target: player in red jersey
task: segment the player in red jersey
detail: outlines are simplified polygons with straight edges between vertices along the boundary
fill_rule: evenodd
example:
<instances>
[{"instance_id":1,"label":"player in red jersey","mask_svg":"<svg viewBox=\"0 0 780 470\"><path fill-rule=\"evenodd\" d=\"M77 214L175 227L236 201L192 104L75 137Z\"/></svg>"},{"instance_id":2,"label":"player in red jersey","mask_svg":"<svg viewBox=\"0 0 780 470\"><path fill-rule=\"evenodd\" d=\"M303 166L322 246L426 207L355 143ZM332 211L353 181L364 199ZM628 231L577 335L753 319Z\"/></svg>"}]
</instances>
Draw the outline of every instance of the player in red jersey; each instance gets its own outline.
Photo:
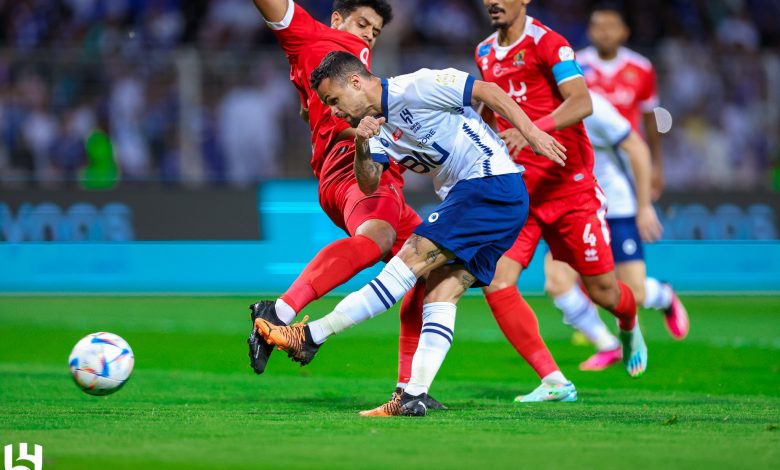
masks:
<instances>
[{"instance_id":1,"label":"player in red jersey","mask_svg":"<svg viewBox=\"0 0 780 470\"><path fill-rule=\"evenodd\" d=\"M535 316L518 292L516 285L521 272L529 264L540 239L545 239L554 258L569 264L581 275L585 289L594 301L617 317L625 350L624 361L628 373L634 377L642 376L647 366L647 350L636 319L636 304L631 290L616 278L610 244L610 233L605 221L606 200L593 175L593 151L581 120L592 112L591 102L582 72L576 61L574 52L565 38L525 13L530 0L483 0L496 32L477 46L475 58L484 80L497 83L512 97L541 129L549 132L567 148L567 166L560 169L533 158L533 152L504 119L496 117L497 126L517 162L526 166L525 175L531 198L529 219L514 245L499 262L494 282L485 289L487 300L505 334L520 335L538 332ZM542 344L529 340L520 352L533 366L535 359L533 349L541 350ZM507 328L501 323L510 319L519 325L516 329Z\"/></svg>"},{"instance_id":2,"label":"player in red jersey","mask_svg":"<svg viewBox=\"0 0 780 470\"><path fill-rule=\"evenodd\" d=\"M660 135L657 130L653 109L658 106L655 71L650 61L641 55L623 46L629 35L629 31L621 11L614 6L606 4L593 9L590 16L588 34L593 45L579 52L577 58L583 69L588 87L604 96L628 121L638 137L645 130L653 161L651 183L652 198L657 200L663 187ZM571 277L575 276L567 266L552 261L548 258L545 263L547 291L570 324L584 333L597 346L598 352L580 365L580 369L598 371L620 361L621 349L617 340L604 325L596 309L578 286L572 286ZM689 322L687 311L670 284L660 282L655 278L646 276L645 266L641 259L632 258L633 253L623 253L629 257L618 261L618 277L632 287L635 297L644 307L656 309L663 313L667 328L673 338L680 340L688 336ZM634 247L623 230L618 230L613 245L622 249L627 241L629 250ZM608 185L613 182L600 180L601 185ZM613 218L610 223L620 227Z\"/></svg>"},{"instance_id":3,"label":"player in red jersey","mask_svg":"<svg viewBox=\"0 0 780 470\"><path fill-rule=\"evenodd\" d=\"M261 318L275 324L289 324L304 307L345 282L362 270L394 255L421 221L418 215L406 204L402 192L403 181L398 165L393 165L383 173L379 189L370 196L365 196L358 187L353 171L355 132L347 121L333 116L310 86L310 74L330 51L346 51L358 57L370 69L371 49L382 29L392 18L391 8L387 0L335 0L329 27L313 19L307 11L290 0L253 0L256 6L276 36L290 63L290 79L297 89L301 103L302 115L306 116L312 132L312 168L319 181L319 199L322 208L334 223L350 235L323 248L285 293L275 301L261 301L251 306L253 329L248 341L252 368L259 374L263 372L273 348L258 336L254 329L254 319ZM401 308L402 324L399 357L413 357L421 324L423 287L416 288L405 298ZM407 370L399 370L399 384L411 374L411 358ZM408 331L413 339L407 341Z\"/></svg>"},{"instance_id":4,"label":"player in red jersey","mask_svg":"<svg viewBox=\"0 0 780 470\"><path fill-rule=\"evenodd\" d=\"M653 200L658 199L663 188L662 153L660 134L657 129L655 116L653 111L659 104L656 75L653 65L647 58L632 50L623 46L629 37L630 31L624 19L622 12L615 7L606 4L594 8L591 12L588 30L588 37L593 45L578 52L577 59L583 70L588 88L607 98L610 103L631 123L633 130L644 136L650 148L653 163L652 186Z\"/></svg>"}]
</instances>

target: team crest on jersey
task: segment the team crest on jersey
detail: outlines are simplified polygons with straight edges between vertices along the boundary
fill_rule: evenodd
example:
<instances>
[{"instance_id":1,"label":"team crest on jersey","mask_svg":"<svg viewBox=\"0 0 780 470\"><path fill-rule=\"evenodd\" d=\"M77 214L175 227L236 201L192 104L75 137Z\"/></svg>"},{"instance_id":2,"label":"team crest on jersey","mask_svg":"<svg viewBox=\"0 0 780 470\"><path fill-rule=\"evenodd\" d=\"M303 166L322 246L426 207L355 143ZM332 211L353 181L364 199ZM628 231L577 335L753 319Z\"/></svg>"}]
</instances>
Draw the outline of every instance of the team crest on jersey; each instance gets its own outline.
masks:
<instances>
[{"instance_id":1,"label":"team crest on jersey","mask_svg":"<svg viewBox=\"0 0 780 470\"><path fill-rule=\"evenodd\" d=\"M574 52L572 48L568 46L564 46L559 49L558 54L561 61L565 61L574 60L575 56Z\"/></svg>"},{"instance_id":2,"label":"team crest on jersey","mask_svg":"<svg viewBox=\"0 0 780 470\"><path fill-rule=\"evenodd\" d=\"M524 65L525 65L524 57L526 53L525 48L517 53L514 58L513 65L516 67L520 67Z\"/></svg>"},{"instance_id":3,"label":"team crest on jersey","mask_svg":"<svg viewBox=\"0 0 780 470\"><path fill-rule=\"evenodd\" d=\"M488 55L492 47L492 43L486 43L488 44L483 44L478 47L477 54L478 58L480 58Z\"/></svg>"},{"instance_id":4,"label":"team crest on jersey","mask_svg":"<svg viewBox=\"0 0 780 470\"><path fill-rule=\"evenodd\" d=\"M401 139L404 133L403 132L400 128L396 128L392 134L392 136L393 140L397 142L400 138Z\"/></svg>"},{"instance_id":5,"label":"team crest on jersey","mask_svg":"<svg viewBox=\"0 0 780 470\"><path fill-rule=\"evenodd\" d=\"M442 74L437 74L435 78L436 82L444 86L451 86L456 83L457 78L455 74L447 73L440 73Z\"/></svg>"}]
</instances>

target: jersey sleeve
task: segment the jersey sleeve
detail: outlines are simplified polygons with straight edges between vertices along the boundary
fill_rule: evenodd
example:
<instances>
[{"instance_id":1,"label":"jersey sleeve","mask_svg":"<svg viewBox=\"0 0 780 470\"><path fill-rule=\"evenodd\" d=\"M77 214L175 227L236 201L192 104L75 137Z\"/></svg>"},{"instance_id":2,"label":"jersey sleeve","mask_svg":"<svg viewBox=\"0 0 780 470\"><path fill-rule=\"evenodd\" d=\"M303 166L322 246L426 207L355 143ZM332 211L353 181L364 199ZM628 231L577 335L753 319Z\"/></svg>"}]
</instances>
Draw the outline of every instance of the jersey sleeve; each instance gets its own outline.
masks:
<instances>
[{"instance_id":1,"label":"jersey sleeve","mask_svg":"<svg viewBox=\"0 0 780 470\"><path fill-rule=\"evenodd\" d=\"M584 120L587 132L590 139L594 146L605 147L614 147L618 146L629 136L632 131L631 123L621 115L607 99L596 93L590 92L593 105L593 113Z\"/></svg>"},{"instance_id":2,"label":"jersey sleeve","mask_svg":"<svg viewBox=\"0 0 780 470\"><path fill-rule=\"evenodd\" d=\"M574 51L566 39L553 31L549 31L541 40L539 45L540 57L542 63L552 74L557 85L561 84L578 77L584 77L583 71L576 60Z\"/></svg>"},{"instance_id":3,"label":"jersey sleeve","mask_svg":"<svg viewBox=\"0 0 780 470\"><path fill-rule=\"evenodd\" d=\"M369 145L372 161L382 164L385 170L390 166L389 158L386 152L386 148L382 144L381 140L384 139L381 137L374 137L369 140Z\"/></svg>"},{"instance_id":4,"label":"jersey sleeve","mask_svg":"<svg viewBox=\"0 0 780 470\"><path fill-rule=\"evenodd\" d=\"M468 73L452 68L441 70L422 69L414 79L412 86L408 87L404 97L411 104L425 108L438 109L447 109L471 106L472 94L475 78Z\"/></svg>"},{"instance_id":5,"label":"jersey sleeve","mask_svg":"<svg viewBox=\"0 0 780 470\"><path fill-rule=\"evenodd\" d=\"M285 16L280 22L270 22L266 20L266 23L274 33L285 53L291 56L297 56L311 41L319 36L322 29L327 27L313 18L304 8L297 4L292 0L288 0L288 4Z\"/></svg>"},{"instance_id":6,"label":"jersey sleeve","mask_svg":"<svg viewBox=\"0 0 780 470\"><path fill-rule=\"evenodd\" d=\"M659 99L657 93L657 81L655 71L652 67L644 74L643 81L643 86L639 97L638 98L640 109L642 113L648 113L653 112L653 109L659 106Z\"/></svg>"}]
</instances>

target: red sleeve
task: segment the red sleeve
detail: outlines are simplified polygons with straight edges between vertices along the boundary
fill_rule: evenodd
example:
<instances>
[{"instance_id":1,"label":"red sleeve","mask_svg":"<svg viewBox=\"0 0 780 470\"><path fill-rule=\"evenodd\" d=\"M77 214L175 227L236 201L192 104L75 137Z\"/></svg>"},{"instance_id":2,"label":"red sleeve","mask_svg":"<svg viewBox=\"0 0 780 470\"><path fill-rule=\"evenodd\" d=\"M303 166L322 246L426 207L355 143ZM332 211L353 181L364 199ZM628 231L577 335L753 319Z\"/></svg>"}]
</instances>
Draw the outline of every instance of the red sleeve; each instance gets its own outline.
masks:
<instances>
[{"instance_id":1,"label":"red sleeve","mask_svg":"<svg viewBox=\"0 0 780 470\"><path fill-rule=\"evenodd\" d=\"M295 3L294 8L293 15L289 25L279 28L269 23L269 25L279 41L280 45L288 56L297 56L309 44L320 36L323 29L329 29L328 27L317 21L302 7Z\"/></svg>"},{"instance_id":2,"label":"red sleeve","mask_svg":"<svg viewBox=\"0 0 780 470\"><path fill-rule=\"evenodd\" d=\"M569 43L564 37L552 30L548 31L539 42L538 49L540 53L540 58L547 70L551 72L553 67L558 63L567 60L575 60L574 52Z\"/></svg>"},{"instance_id":3,"label":"red sleeve","mask_svg":"<svg viewBox=\"0 0 780 470\"><path fill-rule=\"evenodd\" d=\"M643 80L643 86L638 97L639 106L642 113L652 112L653 109L659 105L659 101L657 93L657 80L654 68L650 68L644 75Z\"/></svg>"}]
</instances>

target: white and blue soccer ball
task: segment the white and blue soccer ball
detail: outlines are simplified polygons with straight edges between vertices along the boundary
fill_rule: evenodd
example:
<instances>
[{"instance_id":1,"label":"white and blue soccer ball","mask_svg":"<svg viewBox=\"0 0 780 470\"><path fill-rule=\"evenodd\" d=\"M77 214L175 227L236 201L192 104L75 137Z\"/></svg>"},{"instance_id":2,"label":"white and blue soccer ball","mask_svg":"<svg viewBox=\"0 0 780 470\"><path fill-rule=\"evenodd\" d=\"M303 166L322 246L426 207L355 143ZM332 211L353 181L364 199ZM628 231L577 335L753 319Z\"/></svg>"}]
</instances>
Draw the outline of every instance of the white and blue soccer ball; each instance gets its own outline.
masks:
<instances>
[{"instance_id":1,"label":"white and blue soccer ball","mask_svg":"<svg viewBox=\"0 0 780 470\"><path fill-rule=\"evenodd\" d=\"M80 340L73 349L69 358L69 365L71 373L78 387L83 391L92 395L107 395L118 391L128 380L133 370L134 364L134 355L129 345L124 339L117 335L105 332L97 332L89 335Z\"/></svg>"}]
</instances>

